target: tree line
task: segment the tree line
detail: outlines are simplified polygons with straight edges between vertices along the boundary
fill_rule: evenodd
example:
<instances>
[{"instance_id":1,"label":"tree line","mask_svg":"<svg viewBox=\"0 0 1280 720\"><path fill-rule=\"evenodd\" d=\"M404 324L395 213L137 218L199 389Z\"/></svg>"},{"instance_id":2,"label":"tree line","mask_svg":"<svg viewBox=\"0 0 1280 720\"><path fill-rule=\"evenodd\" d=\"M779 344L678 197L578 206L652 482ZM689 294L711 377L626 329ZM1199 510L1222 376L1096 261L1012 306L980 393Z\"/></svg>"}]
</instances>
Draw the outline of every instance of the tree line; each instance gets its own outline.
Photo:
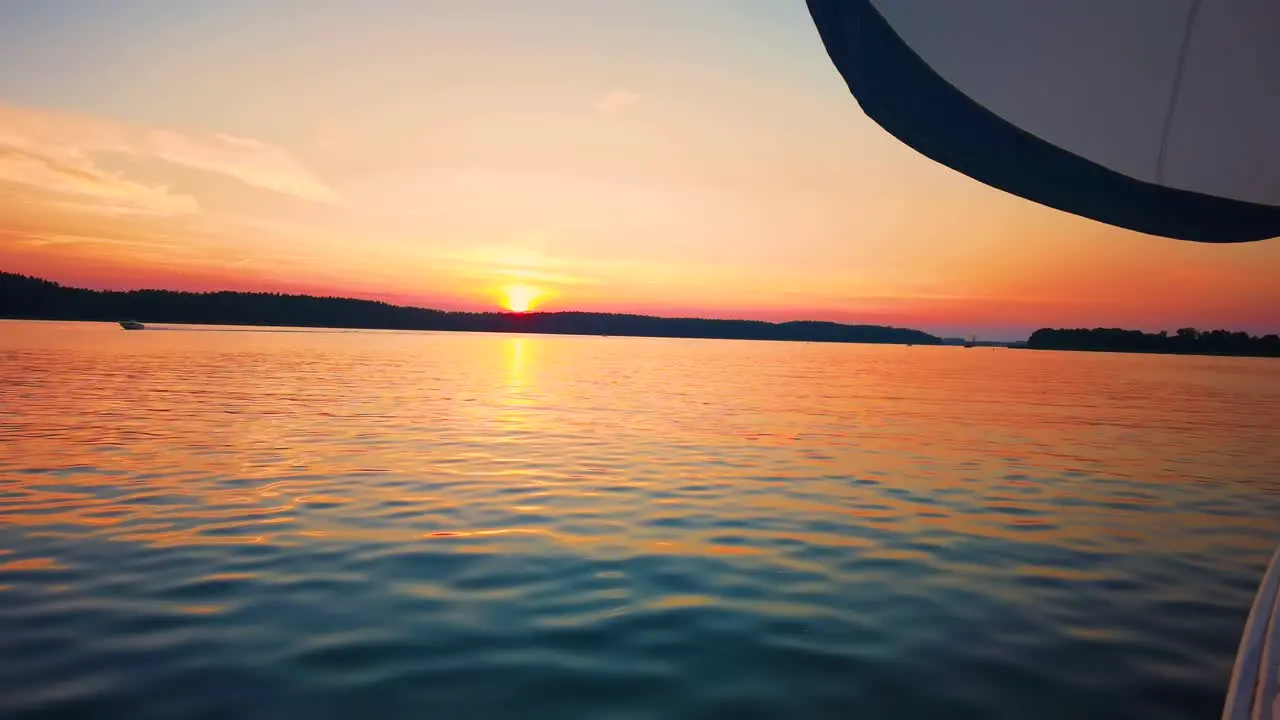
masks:
<instances>
[{"instance_id":1,"label":"tree line","mask_svg":"<svg viewBox=\"0 0 1280 720\"><path fill-rule=\"evenodd\" d=\"M0 317L22 319L108 321L135 320L144 323L166 323L408 330L464 331L734 339L937 345L943 341L939 337L914 329L808 321L773 323L764 321L673 318L626 314L579 312L510 313L500 312L460 312L393 305L385 302L346 298L273 293L217 292L190 292L161 290L105 291L66 287L52 281L0 271Z\"/></svg>"},{"instance_id":2,"label":"tree line","mask_svg":"<svg viewBox=\"0 0 1280 720\"><path fill-rule=\"evenodd\" d=\"M1280 357L1280 336L1273 334L1254 336L1245 332L1221 330L1203 331L1190 327L1180 329L1171 334L1166 331L1151 333L1133 330L1103 328L1087 329L1054 329L1046 328L1035 331L1028 340L1027 347L1038 349L1213 355Z\"/></svg>"}]
</instances>

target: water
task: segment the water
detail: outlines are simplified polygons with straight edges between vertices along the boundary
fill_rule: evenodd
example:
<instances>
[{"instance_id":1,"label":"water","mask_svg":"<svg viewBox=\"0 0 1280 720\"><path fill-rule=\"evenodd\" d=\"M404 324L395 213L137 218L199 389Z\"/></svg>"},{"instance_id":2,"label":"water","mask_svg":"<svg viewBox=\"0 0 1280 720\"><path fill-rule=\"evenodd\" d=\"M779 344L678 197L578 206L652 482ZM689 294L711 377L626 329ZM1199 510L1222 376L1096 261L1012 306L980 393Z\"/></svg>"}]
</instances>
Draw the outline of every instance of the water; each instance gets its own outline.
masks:
<instances>
[{"instance_id":1,"label":"water","mask_svg":"<svg viewBox=\"0 0 1280 720\"><path fill-rule=\"evenodd\" d=\"M367 332L124 331L102 324L1 322L0 327L0 717L237 718L1203 718L1216 718L1253 591L1280 536L1280 365L1270 360L682 340Z\"/></svg>"}]
</instances>

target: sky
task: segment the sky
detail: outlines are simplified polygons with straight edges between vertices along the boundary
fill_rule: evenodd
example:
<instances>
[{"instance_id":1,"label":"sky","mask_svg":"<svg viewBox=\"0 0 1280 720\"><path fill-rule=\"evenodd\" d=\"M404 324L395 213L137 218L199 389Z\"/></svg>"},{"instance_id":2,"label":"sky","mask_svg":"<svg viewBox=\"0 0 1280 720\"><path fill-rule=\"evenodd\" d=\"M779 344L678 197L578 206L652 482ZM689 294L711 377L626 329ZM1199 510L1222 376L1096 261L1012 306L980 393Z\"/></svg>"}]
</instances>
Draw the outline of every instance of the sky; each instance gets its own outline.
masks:
<instances>
[{"instance_id":1,"label":"sky","mask_svg":"<svg viewBox=\"0 0 1280 720\"><path fill-rule=\"evenodd\" d=\"M1043 326L1184 327L1280 332L1280 240L1216 247L1141 235L1051 210L987 187L918 155L865 118L832 65L801 0L540 0L232 0L177 2L170 0L7 0L0 4L0 269L96 288L236 289L332 294L451 309L499 309L514 285L541 310L585 310L777 320L816 319L909 326L943 334L1015 339Z\"/></svg>"}]
</instances>

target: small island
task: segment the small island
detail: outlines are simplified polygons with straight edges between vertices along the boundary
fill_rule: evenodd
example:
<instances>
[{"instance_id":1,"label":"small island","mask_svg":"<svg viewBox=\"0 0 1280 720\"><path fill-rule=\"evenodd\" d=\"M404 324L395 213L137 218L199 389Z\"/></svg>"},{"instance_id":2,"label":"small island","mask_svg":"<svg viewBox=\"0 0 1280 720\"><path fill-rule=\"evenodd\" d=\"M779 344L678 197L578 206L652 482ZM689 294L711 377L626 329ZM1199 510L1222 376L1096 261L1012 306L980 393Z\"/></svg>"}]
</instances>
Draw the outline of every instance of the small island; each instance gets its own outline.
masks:
<instances>
[{"instance_id":1,"label":"small island","mask_svg":"<svg viewBox=\"0 0 1280 720\"><path fill-rule=\"evenodd\" d=\"M496 332L856 343L941 345L943 339L919 330L871 325L855 325L816 321L768 322L764 321L681 318L590 312L460 312L393 305L385 302L337 297L220 291L203 293L162 290L106 291L67 287L48 280L0 271L0 317L12 319L101 321L116 322L126 318L142 323L154 323L438 331Z\"/></svg>"},{"instance_id":2,"label":"small island","mask_svg":"<svg viewBox=\"0 0 1280 720\"><path fill-rule=\"evenodd\" d=\"M1269 357L1280 357L1280 335L1253 336L1247 333L1223 330L1201 331L1194 328L1182 328L1171 334L1167 332L1147 333L1141 331L1109 328L1081 329L1058 329L1044 328L1034 332L1025 346L1032 349L1140 353Z\"/></svg>"}]
</instances>

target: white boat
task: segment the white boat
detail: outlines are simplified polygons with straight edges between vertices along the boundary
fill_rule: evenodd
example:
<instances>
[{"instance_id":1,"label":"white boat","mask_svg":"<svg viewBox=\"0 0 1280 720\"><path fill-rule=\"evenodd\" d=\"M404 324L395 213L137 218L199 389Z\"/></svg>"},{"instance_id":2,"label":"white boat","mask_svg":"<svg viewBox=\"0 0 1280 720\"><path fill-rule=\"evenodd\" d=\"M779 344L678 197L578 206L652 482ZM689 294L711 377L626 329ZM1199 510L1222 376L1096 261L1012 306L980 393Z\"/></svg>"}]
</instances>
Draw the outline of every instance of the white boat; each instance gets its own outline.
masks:
<instances>
[{"instance_id":1,"label":"white boat","mask_svg":"<svg viewBox=\"0 0 1280 720\"><path fill-rule=\"evenodd\" d=\"M1222 716L1222 720L1280 720L1280 550L1277 550L1263 579L1246 624L1233 671Z\"/></svg>"}]
</instances>

